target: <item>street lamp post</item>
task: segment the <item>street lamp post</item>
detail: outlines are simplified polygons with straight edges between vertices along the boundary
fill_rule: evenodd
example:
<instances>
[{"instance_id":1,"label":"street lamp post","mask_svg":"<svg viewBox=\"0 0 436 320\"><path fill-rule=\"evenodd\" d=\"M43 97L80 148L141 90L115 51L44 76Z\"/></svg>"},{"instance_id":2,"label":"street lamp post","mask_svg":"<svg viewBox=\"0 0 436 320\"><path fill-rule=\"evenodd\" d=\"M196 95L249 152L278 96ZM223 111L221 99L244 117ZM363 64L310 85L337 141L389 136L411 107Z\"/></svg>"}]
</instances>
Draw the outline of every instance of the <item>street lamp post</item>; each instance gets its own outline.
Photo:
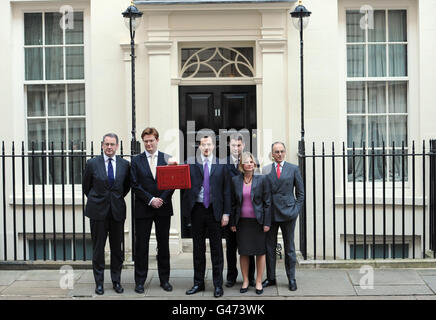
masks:
<instances>
[{"instance_id":1,"label":"street lamp post","mask_svg":"<svg viewBox=\"0 0 436 320\"><path fill-rule=\"evenodd\" d=\"M133 155L139 153L140 147L140 143L136 139L136 116L135 93L135 44L134 40L135 36L135 32L140 24L143 13L138 10L134 4L132 0L131 4L122 14L125 20L126 25L130 31L131 47L131 74L132 96L132 128L131 135L132 133L131 148L131 154Z\"/></svg>"},{"instance_id":2,"label":"street lamp post","mask_svg":"<svg viewBox=\"0 0 436 320\"><path fill-rule=\"evenodd\" d=\"M304 184L304 194L306 195L306 175L305 144L304 138L305 134L304 123L304 86L303 63L303 30L307 27L311 13L302 4L302 0L300 0L297 6L291 14L293 24L300 33L300 73L301 103L301 139L298 144L299 154L299 165ZM306 196L305 197L303 208L300 217L300 251L302 252L304 259L307 259L307 227L306 204Z\"/></svg>"},{"instance_id":3,"label":"street lamp post","mask_svg":"<svg viewBox=\"0 0 436 320\"><path fill-rule=\"evenodd\" d=\"M291 14L292 19L293 23L296 28L300 33L300 74L301 96L301 140L304 141L304 136L305 132L304 127L304 85L303 81L304 77L303 72L303 30L307 27L311 13L311 12L306 9L302 4L302 0L299 0L299 4Z\"/></svg>"}]
</instances>

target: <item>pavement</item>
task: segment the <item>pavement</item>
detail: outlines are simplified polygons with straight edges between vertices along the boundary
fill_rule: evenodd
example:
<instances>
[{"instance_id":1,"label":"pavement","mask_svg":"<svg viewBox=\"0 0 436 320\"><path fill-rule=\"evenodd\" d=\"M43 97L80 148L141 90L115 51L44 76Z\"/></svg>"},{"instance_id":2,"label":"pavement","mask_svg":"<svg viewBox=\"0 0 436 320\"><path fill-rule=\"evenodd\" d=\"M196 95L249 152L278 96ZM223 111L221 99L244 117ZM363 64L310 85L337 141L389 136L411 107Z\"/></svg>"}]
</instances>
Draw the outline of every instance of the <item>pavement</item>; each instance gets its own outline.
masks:
<instances>
[{"instance_id":1,"label":"pavement","mask_svg":"<svg viewBox=\"0 0 436 320\"><path fill-rule=\"evenodd\" d=\"M138 294L134 292L134 272L132 263L126 263L122 272L121 282L124 288L124 294L117 294L112 288L109 271L105 270L105 295L99 296L94 293L95 286L92 270L88 269L80 269L73 264L69 265L60 263L54 268L52 264L49 269L32 268L25 270L4 270L0 270L0 300L142 300L150 300L154 299L163 300L188 300L192 299L201 300L305 300L310 299L333 300L436 300L436 265L432 268L354 268L350 269L326 268L307 268L297 267L296 275L298 290L293 292L289 291L287 284L287 280L282 260L278 260L277 269L277 285L264 289L264 294L259 296L255 294L254 288L250 287L248 292L244 294L239 293L243 278L239 275L235 286L231 288L224 287L224 296L218 299L213 297L213 288L210 258L207 259L206 290L192 296L186 296L185 291L193 286L192 252L171 256L171 273L170 282L174 288L172 292L165 292L160 288L155 257L150 257L150 270L145 286L145 294ZM226 274L224 269L224 280Z\"/></svg>"}]
</instances>

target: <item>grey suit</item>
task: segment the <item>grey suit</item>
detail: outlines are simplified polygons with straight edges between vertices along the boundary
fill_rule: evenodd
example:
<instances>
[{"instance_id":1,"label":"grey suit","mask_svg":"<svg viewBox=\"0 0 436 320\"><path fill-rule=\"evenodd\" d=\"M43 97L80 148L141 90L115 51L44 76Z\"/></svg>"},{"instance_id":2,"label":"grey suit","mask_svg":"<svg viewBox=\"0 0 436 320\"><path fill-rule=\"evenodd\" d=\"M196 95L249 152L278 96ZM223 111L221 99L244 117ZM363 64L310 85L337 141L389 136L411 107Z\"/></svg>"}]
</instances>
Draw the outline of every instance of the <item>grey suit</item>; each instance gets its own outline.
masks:
<instances>
[{"instance_id":1,"label":"grey suit","mask_svg":"<svg viewBox=\"0 0 436 320\"><path fill-rule=\"evenodd\" d=\"M271 228L267 235L267 254L266 258L267 272L267 278L270 280L275 280L276 276L275 270L276 266L276 251L278 227L282 230L285 254L285 263L286 273L289 280L295 279L296 251L295 253L294 235L295 227L297 218L302 208L304 199L304 186L299 167L288 162L284 162L279 180L277 176L274 164L264 167L262 171L270 185L272 196L271 206L272 220ZM294 197L294 188L296 197Z\"/></svg>"}]
</instances>

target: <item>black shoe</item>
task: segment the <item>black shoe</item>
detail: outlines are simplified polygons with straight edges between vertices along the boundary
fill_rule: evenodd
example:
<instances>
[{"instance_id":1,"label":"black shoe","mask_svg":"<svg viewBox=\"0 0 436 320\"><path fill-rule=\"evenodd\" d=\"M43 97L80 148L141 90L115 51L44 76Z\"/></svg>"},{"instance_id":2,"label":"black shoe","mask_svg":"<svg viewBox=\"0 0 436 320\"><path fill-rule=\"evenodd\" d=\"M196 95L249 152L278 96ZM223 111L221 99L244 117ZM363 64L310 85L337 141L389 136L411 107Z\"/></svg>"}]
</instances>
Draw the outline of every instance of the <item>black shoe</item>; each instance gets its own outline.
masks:
<instances>
[{"instance_id":1,"label":"black shoe","mask_svg":"<svg viewBox=\"0 0 436 320\"><path fill-rule=\"evenodd\" d=\"M99 295L103 295L104 294L104 290L103 285L99 284L96 285L95 293Z\"/></svg>"},{"instance_id":2,"label":"black shoe","mask_svg":"<svg viewBox=\"0 0 436 320\"><path fill-rule=\"evenodd\" d=\"M254 279L250 279L252 280L249 280L249 286L254 287L255 287L256 283Z\"/></svg>"},{"instance_id":3,"label":"black shoe","mask_svg":"<svg viewBox=\"0 0 436 320\"><path fill-rule=\"evenodd\" d=\"M225 285L226 287L230 288L234 286L236 282L235 280L228 280Z\"/></svg>"},{"instance_id":4,"label":"black shoe","mask_svg":"<svg viewBox=\"0 0 436 320\"><path fill-rule=\"evenodd\" d=\"M214 297L217 298L223 296L223 291L222 287L216 287L214 291Z\"/></svg>"},{"instance_id":5,"label":"black shoe","mask_svg":"<svg viewBox=\"0 0 436 320\"><path fill-rule=\"evenodd\" d=\"M205 289L204 284L200 285L195 285L190 289L186 291L186 295L191 295L201 291L204 291Z\"/></svg>"},{"instance_id":6,"label":"black shoe","mask_svg":"<svg viewBox=\"0 0 436 320\"><path fill-rule=\"evenodd\" d=\"M240 293L246 293L248 291L248 287L245 288L243 287L240 288Z\"/></svg>"},{"instance_id":7,"label":"black shoe","mask_svg":"<svg viewBox=\"0 0 436 320\"><path fill-rule=\"evenodd\" d=\"M273 280L265 279L267 280L264 280L262 284L263 288L267 288L265 287L276 285L276 281L275 279Z\"/></svg>"},{"instance_id":8,"label":"black shoe","mask_svg":"<svg viewBox=\"0 0 436 320\"><path fill-rule=\"evenodd\" d=\"M168 292L171 292L173 289L172 285L168 282L164 282L166 283L161 283L160 285L163 289L164 290Z\"/></svg>"},{"instance_id":9,"label":"black shoe","mask_svg":"<svg viewBox=\"0 0 436 320\"><path fill-rule=\"evenodd\" d=\"M113 289L114 289L116 293L120 294L124 292L124 290L120 283L118 282L113 282Z\"/></svg>"},{"instance_id":10,"label":"black shoe","mask_svg":"<svg viewBox=\"0 0 436 320\"><path fill-rule=\"evenodd\" d=\"M143 294L144 292L144 285L140 284L136 284L134 291L139 294Z\"/></svg>"},{"instance_id":11,"label":"black shoe","mask_svg":"<svg viewBox=\"0 0 436 320\"><path fill-rule=\"evenodd\" d=\"M297 289L297 284L295 279L293 279L289 281L289 290L292 291L296 291Z\"/></svg>"},{"instance_id":12,"label":"black shoe","mask_svg":"<svg viewBox=\"0 0 436 320\"><path fill-rule=\"evenodd\" d=\"M256 294L260 295L263 294L264 290L262 289L257 289L255 290Z\"/></svg>"}]
</instances>

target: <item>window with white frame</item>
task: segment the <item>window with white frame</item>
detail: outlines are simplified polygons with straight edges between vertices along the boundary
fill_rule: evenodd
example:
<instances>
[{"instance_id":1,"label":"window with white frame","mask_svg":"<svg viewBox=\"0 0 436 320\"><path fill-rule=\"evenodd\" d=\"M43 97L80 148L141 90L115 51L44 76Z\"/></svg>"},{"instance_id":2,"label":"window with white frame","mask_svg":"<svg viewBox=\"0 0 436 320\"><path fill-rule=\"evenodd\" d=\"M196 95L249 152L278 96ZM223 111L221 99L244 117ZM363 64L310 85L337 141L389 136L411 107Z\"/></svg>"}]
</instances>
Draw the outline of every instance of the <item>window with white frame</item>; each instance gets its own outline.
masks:
<instances>
[{"instance_id":1,"label":"window with white frame","mask_svg":"<svg viewBox=\"0 0 436 320\"><path fill-rule=\"evenodd\" d=\"M362 154L365 147L366 154L372 154L372 143L374 146L374 155L382 154L384 145L386 154L402 154L402 148L404 143L404 154L407 154L408 142L408 61L407 10L397 10L386 9L369 11L363 13L359 10L346 10L347 80L347 150L350 155L354 146L356 155ZM366 156L366 177L363 173L363 157L355 157L354 168L351 157L348 163L348 181L353 180L353 170L357 181L373 181L373 172L375 181L381 181L383 177L383 159L380 155L373 158ZM385 181L402 181L402 161L401 156L387 158L385 168ZM363 26L364 15L370 15L368 26ZM407 158L404 162L404 174L407 181Z\"/></svg>"},{"instance_id":2,"label":"window with white frame","mask_svg":"<svg viewBox=\"0 0 436 320\"><path fill-rule=\"evenodd\" d=\"M27 126L27 144L29 153L35 151L36 157L30 158L28 163L29 173L29 183L41 184L80 183L82 160L74 156L82 154L85 144L86 137L85 114L85 90L84 55L83 12L73 12L73 19L68 22L60 12L25 12L24 17L25 95ZM56 156L51 158L41 156L48 153ZM69 157L61 158L61 153Z\"/></svg>"}]
</instances>

